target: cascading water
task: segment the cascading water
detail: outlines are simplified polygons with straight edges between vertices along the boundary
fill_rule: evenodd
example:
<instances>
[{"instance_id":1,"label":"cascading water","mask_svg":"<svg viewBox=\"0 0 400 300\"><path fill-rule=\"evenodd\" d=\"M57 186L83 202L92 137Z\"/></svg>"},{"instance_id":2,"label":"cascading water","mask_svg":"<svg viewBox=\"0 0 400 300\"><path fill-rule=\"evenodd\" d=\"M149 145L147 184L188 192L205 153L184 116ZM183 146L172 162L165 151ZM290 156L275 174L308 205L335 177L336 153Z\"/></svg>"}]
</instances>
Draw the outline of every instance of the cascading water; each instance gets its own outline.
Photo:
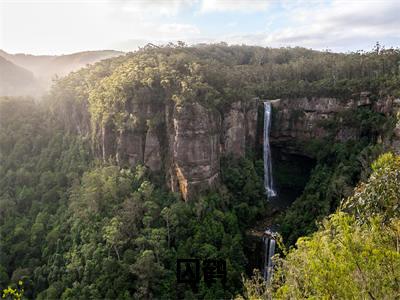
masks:
<instances>
[{"instance_id":1,"label":"cascading water","mask_svg":"<svg viewBox=\"0 0 400 300\"><path fill-rule=\"evenodd\" d=\"M275 197L276 195L273 185L272 169L271 154L269 139L269 135L271 122L271 103L268 101L264 101L264 143L263 147L264 161L264 184L266 193L268 198Z\"/></svg>"},{"instance_id":2,"label":"cascading water","mask_svg":"<svg viewBox=\"0 0 400 300\"><path fill-rule=\"evenodd\" d=\"M273 235L273 234L270 230L266 230L264 234L263 240L265 249L263 272L263 276L267 283L270 283L272 277L274 264L273 266L272 256L273 257L275 253L275 251L276 242Z\"/></svg>"},{"instance_id":3,"label":"cascading water","mask_svg":"<svg viewBox=\"0 0 400 300\"><path fill-rule=\"evenodd\" d=\"M273 185L272 166L271 152L269 140L269 136L271 123L271 103L268 101L264 101L264 143L263 147L264 157L264 185L266 194L269 199L277 195ZM264 257L263 276L267 283L270 283L272 277L273 269L273 263L272 258L275 253L275 248L276 242L273 233L269 230L265 230L263 239L264 249Z\"/></svg>"}]
</instances>

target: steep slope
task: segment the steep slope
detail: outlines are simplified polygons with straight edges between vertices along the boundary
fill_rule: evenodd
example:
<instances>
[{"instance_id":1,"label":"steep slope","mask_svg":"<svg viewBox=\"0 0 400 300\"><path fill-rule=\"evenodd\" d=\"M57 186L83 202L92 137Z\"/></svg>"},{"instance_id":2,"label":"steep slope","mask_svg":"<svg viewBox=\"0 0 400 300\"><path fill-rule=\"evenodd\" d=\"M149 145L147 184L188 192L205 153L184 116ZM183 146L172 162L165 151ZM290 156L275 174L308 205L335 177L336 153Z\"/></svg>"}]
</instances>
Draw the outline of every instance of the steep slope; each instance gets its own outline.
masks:
<instances>
[{"instance_id":1,"label":"steep slope","mask_svg":"<svg viewBox=\"0 0 400 300\"><path fill-rule=\"evenodd\" d=\"M341 61L345 58L353 68L357 68L357 56L349 58L335 54L295 49L291 53L284 49L275 50L256 47L227 47L222 44L189 48L183 47L148 48L107 63L99 64L67 77L53 89L53 97L59 104L61 120L73 131L91 137L94 153L105 161L112 160L123 166L133 167L142 164L163 175L167 184L172 191L181 193L185 199L218 185L220 158L227 155L242 157L247 153L257 151L256 142L263 143L258 129L262 128L262 118L258 118L258 104L255 96L274 95L294 95L274 102L273 107L278 111L273 115L272 146L285 148L285 152L306 155L305 150L299 148L298 143L307 143L311 140L325 138L324 129L320 121L333 121L346 111L350 112L366 106L367 113L376 113L378 118L384 112L375 107L392 103L379 95L379 90L392 83L384 73L377 87L364 69L355 75L352 84L358 83L357 88L349 89L348 81L331 80L332 71L337 73L336 78L347 77L347 68L332 70L331 60ZM374 144L381 129L375 128L373 133L359 132L350 125L343 124L337 134L339 142L358 139L363 133L368 136L363 147L370 143ZM384 54L383 59L397 61L400 55L396 52ZM363 86L374 91L372 96L356 93ZM370 68L376 68L375 63L380 57L369 54ZM314 68L315 61L321 61L318 73L306 69L306 65ZM313 97L303 97L312 92ZM331 98L322 96L331 93ZM299 81L295 76L306 79ZM68 105L62 100L68 98ZM290 94L286 88L291 86ZM391 114L390 107L386 114ZM308 57L307 65L304 58Z\"/></svg>"},{"instance_id":2,"label":"steep slope","mask_svg":"<svg viewBox=\"0 0 400 300\"><path fill-rule=\"evenodd\" d=\"M104 60L58 80L47 99L38 103L24 99L0 99L0 289L10 286L25 288L24 297L35 299L230 299L242 291L241 277L251 256L246 257L244 232L273 211L266 200L263 185L263 162L257 154L262 118L255 99L281 99L273 104L274 129L271 138L271 147L282 148L282 155L287 161L286 180L292 183L304 178L294 171L292 155L311 155L316 162L302 195L291 208L279 230L294 233L289 240L315 232L314 222L334 212L339 202L369 170L369 161L390 144L397 117L392 115L398 96L400 52L339 55L299 49L272 49L256 47L228 47L221 44L197 47L179 47L151 48L121 57ZM393 254L393 243L377 249L379 238L395 241L390 233L349 226L348 219L340 219L345 226L331 227L306 245L294 258L295 268L285 279L287 283L314 283L305 279L312 275L320 285L306 290L309 295L321 298L326 295L319 287L327 287L335 298L355 298L366 285L377 299L384 295L374 285L385 286L389 297L398 277L391 276L386 264L391 262L383 253ZM218 281L209 288L205 279L200 279L197 292L188 285L176 283L176 258L225 259L227 272L225 289ZM398 180L384 187L388 169L384 168L372 196L386 188L388 198L398 202ZM368 262L365 257L373 257L377 265L367 265L368 282L364 282L353 261L347 257L360 259L361 263ZM346 256L347 248L340 245L341 232L355 238L344 242L356 242L354 256ZM284 287L285 282L278 282L284 288L278 293L291 299L298 292ZM375 213L381 202L372 201L362 210ZM307 152L293 141L301 141L314 148L314 152ZM372 91L364 105L361 100L360 91ZM337 286L351 287L350 294L343 295ZM308 272L308 263L312 258L315 268ZM192 201L183 202L176 191ZM325 281L325 275L334 276L333 281ZM398 178L398 168L390 175ZM397 215L399 205L392 205ZM341 262L331 267L331 261Z\"/></svg>"},{"instance_id":3,"label":"steep slope","mask_svg":"<svg viewBox=\"0 0 400 300\"><path fill-rule=\"evenodd\" d=\"M37 55L23 54L12 54L8 53L5 51L0 49L0 56L14 63L15 64L20 66L29 70L36 75L40 70L42 66L48 64L53 58L54 60L54 56L48 55L41 55L35 56Z\"/></svg>"},{"instance_id":4,"label":"steep slope","mask_svg":"<svg viewBox=\"0 0 400 300\"><path fill-rule=\"evenodd\" d=\"M65 55L55 56L48 65L48 67L44 68L43 73L52 74L56 74L59 76L63 76L69 73L85 66L88 64L92 64L98 61L118 56L124 54L123 52L111 50L104 50L100 51L89 51L81 52Z\"/></svg>"},{"instance_id":5,"label":"steep slope","mask_svg":"<svg viewBox=\"0 0 400 300\"><path fill-rule=\"evenodd\" d=\"M365 183L361 183L355 190L353 195L343 202L340 210L323 221L318 231L308 238L299 239L297 243L297 249L292 249L282 263L280 270L282 277L276 277L277 286L281 285L275 296L279 299L324 298L352 299L359 298L382 299L394 299L398 297L400 292L400 254L399 250L400 218L399 208L400 202L399 186L400 157L387 152L372 164L373 173ZM283 278L283 282L278 282Z\"/></svg>"},{"instance_id":6,"label":"steep slope","mask_svg":"<svg viewBox=\"0 0 400 300\"><path fill-rule=\"evenodd\" d=\"M55 75L62 76L85 66L88 64L92 64L100 60L122 55L123 52L111 50L91 51L87 51L64 55L39 55L39 56L27 54L10 54L0 49L0 55L13 63L29 70L38 78L45 77L50 77Z\"/></svg>"},{"instance_id":7,"label":"steep slope","mask_svg":"<svg viewBox=\"0 0 400 300\"><path fill-rule=\"evenodd\" d=\"M35 93L35 89L36 81L32 73L24 68L20 67L0 56L0 95L7 96L21 95L26 94L30 94Z\"/></svg>"},{"instance_id":8,"label":"steep slope","mask_svg":"<svg viewBox=\"0 0 400 300\"><path fill-rule=\"evenodd\" d=\"M124 53L122 52L110 50L96 51L89 51L81 52L65 55L54 56L48 55L42 55L38 56L26 54L10 54L0 49L0 56L15 64L16 65L31 71L38 81L37 89L44 90L48 89L52 83L52 79L56 77L62 77L73 71L75 71L89 64L92 64L101 60L121 55ZM19 94L17 91L13 94Z\"/></svg>"}]
</instances>

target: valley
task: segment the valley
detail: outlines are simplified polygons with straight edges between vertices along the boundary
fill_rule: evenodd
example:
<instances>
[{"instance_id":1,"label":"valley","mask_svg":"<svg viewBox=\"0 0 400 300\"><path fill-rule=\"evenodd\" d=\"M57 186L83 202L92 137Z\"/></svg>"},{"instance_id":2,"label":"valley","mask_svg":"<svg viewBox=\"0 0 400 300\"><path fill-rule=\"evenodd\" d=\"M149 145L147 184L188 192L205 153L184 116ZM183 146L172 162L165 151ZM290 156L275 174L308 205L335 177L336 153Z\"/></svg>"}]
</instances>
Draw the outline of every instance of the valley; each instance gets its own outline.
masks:
<instances>
[{"instance_id":1,"label":"valley","mask_svg":"<svg viewBox=\"0 0 400 300\"><path fill-rule=\"evenodd\" d=\"M25 297L31 299L244 299L363 298L396 298L399 293L400 259L397 242L399 235L399 171L400 53L398 49L377 49L367 52L337 53L299 48L273 48L253 46L229 46L223 43L189 46L179 43L161 47L149 45L133 53L105 52L53 58L37 57L34 64L29 56L13 56L5 66L26 75L27 81L58 72L64 76L57 79L47 93L25 97L10 94L0 98L0 287L10 286L19 291L18 281L22 282ZM184 258L225 260L227 272L225 286L219 281L209 287L202 278L196 291L176 281L177 260ZM267 229L271 229L268 240L262 239ZM265 272L265 255L269 269ZM64 66L63 60L73 60Z\"/></svg>"}]
</instances>

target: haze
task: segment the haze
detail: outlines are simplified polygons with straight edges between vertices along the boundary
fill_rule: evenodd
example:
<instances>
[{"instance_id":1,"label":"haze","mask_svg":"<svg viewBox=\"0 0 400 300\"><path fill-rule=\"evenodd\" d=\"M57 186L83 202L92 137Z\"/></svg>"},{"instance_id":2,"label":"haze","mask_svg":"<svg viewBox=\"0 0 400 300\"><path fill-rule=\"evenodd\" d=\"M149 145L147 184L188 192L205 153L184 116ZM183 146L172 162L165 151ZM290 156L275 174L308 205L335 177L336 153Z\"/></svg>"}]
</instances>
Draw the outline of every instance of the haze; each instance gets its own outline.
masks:
<instances>
[{"instance_id":1,"label":"haze","mask_svg":"<svg viewBox=\"0 0 400 300\"><path fill-rule=\"evenodd\" d=\"M400 45L400 19L397 14L400 9L400 1L271 1L263 0L241 1L190 0L152 1L115 1L99 0L93 1L39 0L0 0L0 48L10 53L51 54L62 54L88 50L110 49L126 51L130 51L149 42L158 43L180 40L190 43L225 41L232 44L244 44L275 47L286 46L301 46L320 50L327 49L344 52L361 49L370 50L377 40L383 45L396 47Z\"/></svg>"}]
</instances>

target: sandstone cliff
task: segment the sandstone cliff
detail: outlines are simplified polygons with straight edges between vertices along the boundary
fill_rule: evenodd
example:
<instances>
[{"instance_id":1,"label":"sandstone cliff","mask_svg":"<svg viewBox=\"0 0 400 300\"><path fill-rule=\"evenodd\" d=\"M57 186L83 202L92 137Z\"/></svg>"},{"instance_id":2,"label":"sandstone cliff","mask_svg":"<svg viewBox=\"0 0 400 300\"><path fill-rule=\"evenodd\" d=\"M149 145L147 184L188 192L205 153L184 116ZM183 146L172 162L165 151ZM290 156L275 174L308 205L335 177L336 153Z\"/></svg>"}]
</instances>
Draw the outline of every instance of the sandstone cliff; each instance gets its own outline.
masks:
<instances>
[{"instance_id":1,"label":"sandstone cliff","mask_svg":"<svg viewBox=\"0 0 400 300\"><path fill-rule=\"evenodd\" d=\"M307 155L303 148L304 144L316 139L324 138L333 132L326 128L327 121L336 119L337 126L334 139L341 142L358 139L360 135L358 128L351 126L347 126L340 117L342 113L355 111L357 108L364 107L386 116L395 116L400 109L400 99L395 99L392 97L386 97L372 101L368 92L364 92L351 99L344 100L335 98L325 98L321 97L290 99L279 99L271 101L273 109L273 118L270 142L274 146L288 153ZM394 145L399 151L400 127L399 123L394 130L395 135L385 142Z\"/></svg>"},{"instance_id":2,"label":"sandstone cliff","mask_svg":"<svg viewBox=\"0 0 400 300\"><path fill-rule=\"evenodd\" d=\"M237 157L243 157L248 149L253 150L262 145L262 117L257 113L262 110L262 101L256 98L233 102L230 106L221 111L194 101L179 103L166 100L143 90L143 97L126 103L123 126L118 128L117 121L91 124L84 102L77 108L69 107L64 114L65 118L75 120L75 132L93 136L93 150L96 155L106 161L112 159L122 165L133 167L139 164L145 165L152 171L161 174L172 191L180 193L185 200L193 199L195 195L217 186L220 178L220 163L221 157L228 154ZM400 100L389 97L371 101L369 93L363 93L351 99L345 100L321 97L271 100L273 109L270 141L272 146L284 153L305 156L310 156L304 149L304 144L331 134L324 124L328 120L335 120L335 123L341 124L339 117L341 113L363 107L387 116L394 116L400 109ZM337 127L334 138L338 141L345 141L358 138L360 133L356 128L343 124ZM382 141L400 151L400 122L394 130L394 136L389 140Z\"/></svg>"},{"instance_id":3,"label":"sandstone cliff","mask_svg":"<svg viewBox=\"0 0 400 300\"><path fill-rule=\"evenodd\" d=\"M215 187L219 183L220 169L220 160L223 155L231 154L236 157L241 157L245 155L247 149L255 149L256 142L258 106L259 102L257 98L233 103L223 111L219 111L215 108L207 107L198 102L187 102L176 104L172 101L162 102L155 98L148 98L136 103L130 103L126 108L125 126L118 130L113 122L108 122L102 126L98 124L93 129L95 133L94 152L105 160L114 159L121 165L127 165L134 167L139 164L146 165L152 172L160 172L165 176L166 182L172 191L180 193L186 201L201 192Z\"/></svg>"}]
</instances>

